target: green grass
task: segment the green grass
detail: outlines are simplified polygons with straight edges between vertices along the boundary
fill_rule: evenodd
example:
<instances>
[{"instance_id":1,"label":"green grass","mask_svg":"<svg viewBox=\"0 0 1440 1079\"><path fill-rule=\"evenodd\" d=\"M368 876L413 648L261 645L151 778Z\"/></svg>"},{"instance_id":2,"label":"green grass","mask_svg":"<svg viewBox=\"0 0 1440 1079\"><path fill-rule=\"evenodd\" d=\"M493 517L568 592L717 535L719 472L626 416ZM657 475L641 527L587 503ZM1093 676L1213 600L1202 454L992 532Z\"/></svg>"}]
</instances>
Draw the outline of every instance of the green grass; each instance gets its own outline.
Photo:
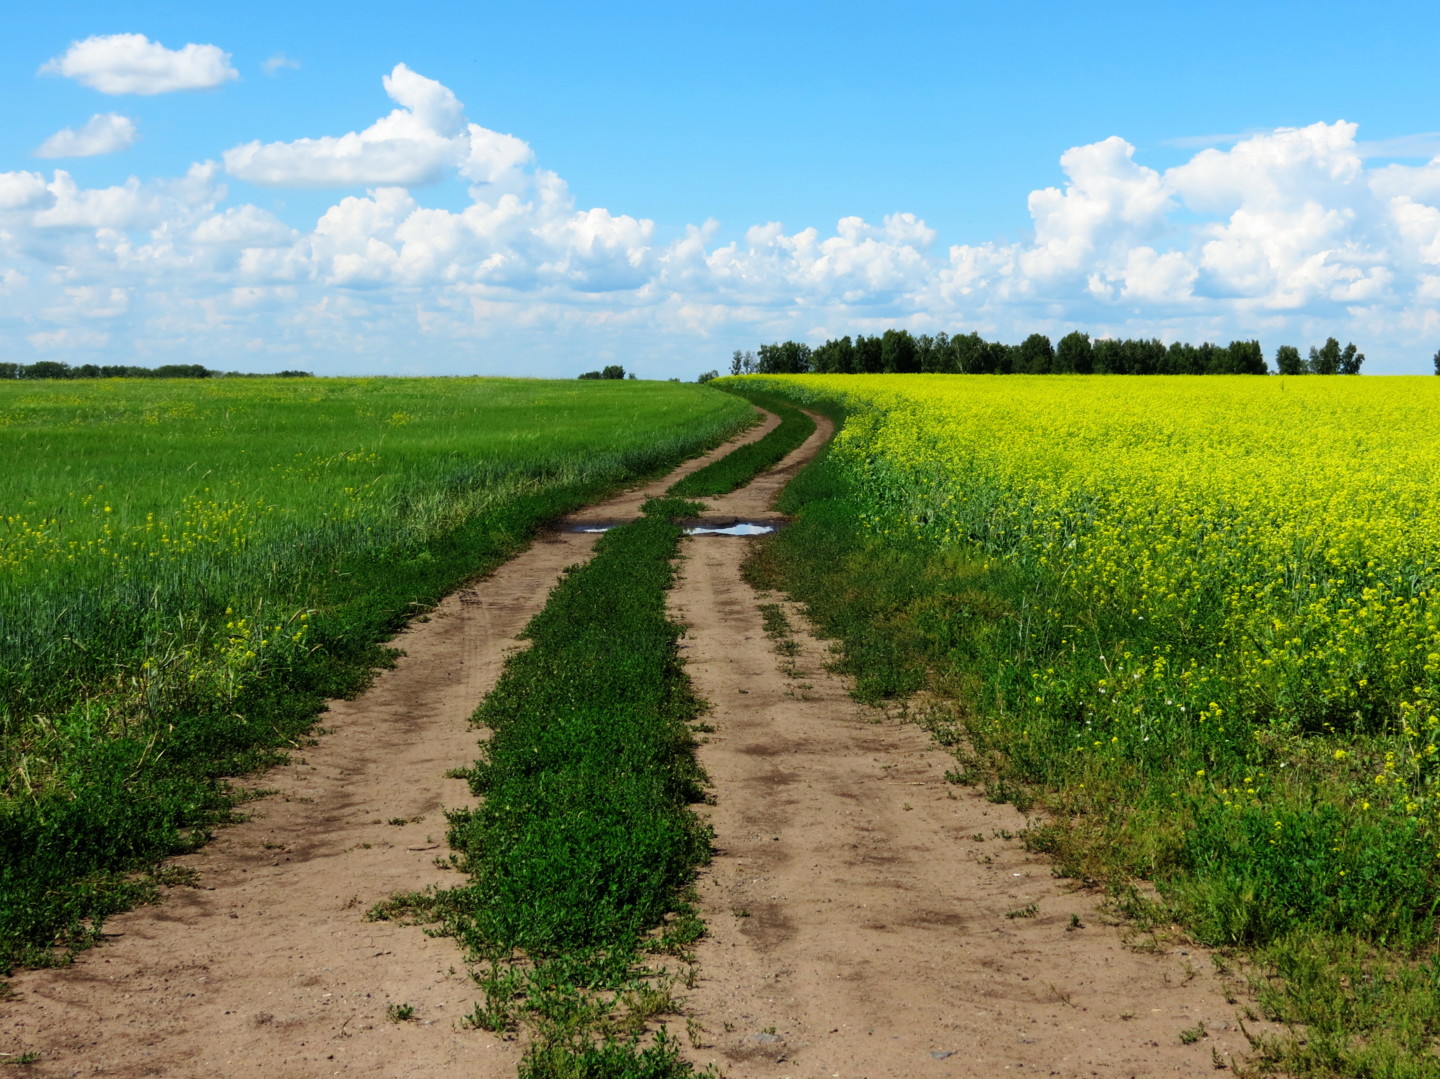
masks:
<instances>
[{"instance_id":1,"label":"green grass","mask_svg":"<svg viewBox=\"0 0 1440 1079\"><path fill-rule=\"evenodd\" d=\"M493 732L470 782L482 805L453 819L453 839L476 877L465 900L474 912L463 938L477 951L547 957L599 946L634 949L645 930L659 922L708 850L706 834L686 807L704 795L687 722L699 714L677 657L678 628L665 617L665 599L680 529L663 518L648 517L601 536L594 560L565 579L526 631L532 647L516 656L475 717Z\"/></svg>"},{"instance_id":2,"label":"green grass","mask_svg":"<svg viewBox=\"0 0 1440 1079\"><path fill-rule=\"evenodd\" d=\"M987 557L977 546L928 544L897 528L892 534L862 524L873 513L845 471L824 457L789 484L778 508L797 517L790 527L763 542L746 570L757 584L785 591L805 604L825 634L841 641L838 667L855 679L855 695L870 702L907 698L923 688L950 705L922 717L960 757L953 776L1035 815L1026 839L1067 875L1107 885L1129 915L1153 929L1177 924L1201 941L1252 959L1256 1013L1292 1026L1289 1033L1263 1040L1251 1066L1260 1073L1412 1079L1440 1075L1440 955L1436 934L1440 870L1431 838L1388 814L1360 815L1349 808L1355 797L1330 768L1337 747L1382 769L1389 742L1382 731L1274 737L1257 725L1227 743L1211 739L1198 757L1177 742L1137 753L1073 750L1083 712L1034 701L1032 671L1047 671L1050 685L1062 682L1073 656L1065 642L1079 629L1107 642L1123 633L1067 599L1064 583ZM1215 771L1247 780L1238 791L1223 796L1209 778ZM1146 901L1130 885L1139 877L1155 882L1160 898ZM1144 631L1139 619L1124 634Z\"/></svg>"},{"instance_id":3,"label":"green grass","mask_svg":"<svg viewBox=\"0 0 1440 1079\"><path fill-rule=\"evenodd\" d=\"M0 918L0 969L59 962L95 938L104 916L153 894L159 860L196 846L235 804L222 779L266 762L303 739L325 698L354 694L389 656L382 642L456 585L519 551L537 526L631 480L665 470L750 422L750 410L728 394L670 383L588 383L479 379L120 382L0 385Z\"/></svg>"},{"instance_id":4,"label":"green grass","mask_svg":"<svg viewBox=\"0 0 1440 1079\"><path fill-rule=\"evenodd\" d=\"M738 387L732 391L759 406L775 413L781 418L777 427L757 441L740 447L723 457L681 479L669 489L671 495L688 498L699 498L723 495L744 485L760 472L775 465L805 442L815 430L815 423L799 409L782 397Z\"/></svg>"}]
</instances>

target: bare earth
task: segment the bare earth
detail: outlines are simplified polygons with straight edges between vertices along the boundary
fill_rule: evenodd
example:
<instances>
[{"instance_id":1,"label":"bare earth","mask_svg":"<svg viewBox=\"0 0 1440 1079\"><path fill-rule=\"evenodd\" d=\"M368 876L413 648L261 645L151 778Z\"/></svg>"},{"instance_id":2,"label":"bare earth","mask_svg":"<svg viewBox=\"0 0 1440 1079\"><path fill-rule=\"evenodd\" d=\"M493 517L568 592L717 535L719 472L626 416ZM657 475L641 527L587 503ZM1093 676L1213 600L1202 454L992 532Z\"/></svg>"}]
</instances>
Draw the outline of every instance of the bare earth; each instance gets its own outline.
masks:
<instances>
[{"instance_id":1,"label":"bare earth","mask_svg":"<svg viewBox=\"0 0 1440 1079\"><path fill-rule=\"evenodd\" d=\"M747 540L712 535L688 540L672 607L686 625L688 668L716 729L700 754L714 784L718 855L699 885L711 936L699 946L701 980L688 1005L708 1033L691 1055L732 1077L1055 1076L1195 1076L1212 1071L1211 1051L1240 1054L1245 1046L1205 955L1196 948L1150 956L1126 948L1092 896L1071 891L1007 835L1024 827L1017 813L942 779L951 761L922 731L854 704L792 604L784 604L802 649L792 676L762 631L757 595L738 575ZM198 871L200 888L173 888L162 903L112 918L105 942L64 970L22 972L0 1008L0 1052L41 1054L25 1073L38 1076L513 1077L517 1046L460 1023L478 998L454 943L416 928L363 920L366 910L392 893L455 879L433 862L445 853L443 808L467 802L466 785L443 774L474 759L477 734L467 721L565 567L588 558L595 536L557 529L492 575L459 591L394 641L406 655L357 700L333 702L316 745L253 782L277 793L251 804L252 817L181 863ZM779 488L828 437L828 424L795 455L745 490L711 502L712 516L765 517ZM733 448L734 442L662 480L580 512L572 524L624 521L680 475ZM1209 1035L1184 1047L1178 1033L1203 1021ZM413 1005L414 1021L389 1022L389 1004ZM777 422L770 417L738 442L757 438ZM1036 917L1006 917L1035 903Z\"/></svg>"}]
</instances>

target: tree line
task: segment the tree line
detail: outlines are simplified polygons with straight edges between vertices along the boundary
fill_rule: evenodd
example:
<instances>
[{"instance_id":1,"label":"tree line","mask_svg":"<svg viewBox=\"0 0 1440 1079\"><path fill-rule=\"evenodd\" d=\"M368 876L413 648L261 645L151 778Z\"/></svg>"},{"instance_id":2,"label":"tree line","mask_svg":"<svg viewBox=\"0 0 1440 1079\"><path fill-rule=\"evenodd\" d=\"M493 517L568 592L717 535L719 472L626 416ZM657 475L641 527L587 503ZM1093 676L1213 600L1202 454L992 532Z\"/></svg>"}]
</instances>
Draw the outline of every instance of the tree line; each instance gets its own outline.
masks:
<instances>
[{"instance_id":1,"label":"tree line","mask_svg":"<svg viewBox=\"0 0 1440 1079\"><path fill-rule=\"evenodd\" d=\"M600 370L585 372L576 377L581 380L612 380L635 379L636 375L632 373L627 375L622 365L608 365Z\"/></svg>"},{"instance_id":2,"label":"tree line","mask_svg":"<svg viewBox=\"0 0 1440 1079\"><path fill-rule=\"evenodd\" d=\"M13 380L129 378L185 378L192 379L215 378L282 377L314 377L309 371L289 370L266 374L256 374L245 372L225 372L208 369L198 364L172 364L151 368L129 365L108 365L86 364L72 366L63 362L45 360L30 365L0 361L0 379Z\"/></svg>"},{"instance_id":3,"label":"tree line","mask_svg":"<svg viewBox=\"0 0 1440 1079\"><path fill-rule=\"evenodd\" d=\"M736 350L732 358L730 374L831 373L1102 374L1267 374L1270 370L1258 340L1232 341L1228 345L1175 343L1168 345L1158 339L1093 339L1086 332L1070 332L1053 345L1049 337L1036 332L1017 345L985 340L978 333L917 335L893 328L877 336L842 337L815 347L792 341L761 345L756 352ZM1358 374L1365 358L1352 342L1343 348L1333 336L1322 346L1310 348L1307 359L1293 346L1281 346L1276 353L1276 369L1283 374ZM1437 353L1436 368L1440 375L1440 357Z\"/></svg>"}]
</instances>

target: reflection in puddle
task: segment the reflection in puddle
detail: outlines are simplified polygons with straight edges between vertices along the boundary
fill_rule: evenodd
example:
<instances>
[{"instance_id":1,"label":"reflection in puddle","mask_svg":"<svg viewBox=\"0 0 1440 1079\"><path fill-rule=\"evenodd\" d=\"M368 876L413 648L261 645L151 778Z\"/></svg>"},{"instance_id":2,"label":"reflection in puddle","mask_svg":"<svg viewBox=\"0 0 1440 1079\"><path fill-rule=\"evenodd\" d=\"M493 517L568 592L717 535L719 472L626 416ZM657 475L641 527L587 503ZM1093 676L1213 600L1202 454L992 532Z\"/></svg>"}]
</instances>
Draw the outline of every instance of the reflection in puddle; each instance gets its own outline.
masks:
<instances>
[{"instance_id":1,"label":"reflection in puddle","mask_svg":"<svg viewBox=\"0 0 1440 1079\"><path fill-rule=\"evenodd\" d=\"M729 535L754 535L771 533L775 531L775 526L770 524L759 524L747 522L741 522L727 527L708 527L698 526L685 529L686 535L702 535L706 534Z\"/></svg>"},{"instance_id":2,"label":"reflection in puddle","mask_svg":"<svg viewBox=\"0 0 1440 1079\"><path fill-rule=\"evenodd\" d=\"M750 536L774 533L786 523L783 519L767 519L740 521L733 517L706 518L691 518L684 528L685 535L719 535ZM573 523L563 526L566 532L585 534L602 534L627 522L621 520L603 520L581 523Z\"/></svg>"}]
</instances>

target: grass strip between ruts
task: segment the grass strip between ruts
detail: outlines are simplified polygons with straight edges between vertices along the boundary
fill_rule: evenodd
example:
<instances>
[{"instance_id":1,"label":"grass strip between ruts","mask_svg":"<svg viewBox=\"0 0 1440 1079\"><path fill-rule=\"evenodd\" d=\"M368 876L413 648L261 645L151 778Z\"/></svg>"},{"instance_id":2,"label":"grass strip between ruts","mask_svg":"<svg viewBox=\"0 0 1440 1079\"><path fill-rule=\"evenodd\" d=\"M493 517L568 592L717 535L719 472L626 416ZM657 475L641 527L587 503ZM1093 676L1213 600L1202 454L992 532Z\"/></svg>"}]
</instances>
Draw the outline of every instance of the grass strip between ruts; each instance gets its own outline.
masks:
<instances>
[{"instance_id":1,"label":"grass strip between ruts","mask_svg":"<svg viewBox=\"0 0 1440 1079\"><path fill-rule=\"evenodd\" d=\"M672 993L676 973L645 965L641 955L664 953L694 968L687 948L704 930L685 897L696 868L709 858L710 833L688 807L705 796L690 725L704 707L693 695L678 656L680 629L665 613L681 531L672 519L699 511L697 503L667 498L646 503L647 516L601 535L591 562L570 568L525 632L532 647L513 656L475 717L492 731L469 778L480 805L450 814L454 863L473 877L468 884L437 893L399 897L375 912L378 917L417 912L439 919L489 971L476 976L486 996L470 1017L471 1024L505 1034L526 1028L531 1041L519 1070L522 1078L658 1079L696 1074L665 1030L649 1036L655 1018L679 1011Z\"/></svg>"},{"instance_id":2,"label":"grass strip between ruts","mask_svg":"<svg viewBox=\"0 0 1440 1079\"><path fill-rule=\"evenodd\" d=\"M684 498L699 498L723 495L743 486L762 471L775 465L805 442L815 430L814 421L802 411L781 397L737 387L732 392L780 416L780 425L756 441L742 446L716 461L688 475L670 487L669 494Z\"/></svg>"}]
</instances>

